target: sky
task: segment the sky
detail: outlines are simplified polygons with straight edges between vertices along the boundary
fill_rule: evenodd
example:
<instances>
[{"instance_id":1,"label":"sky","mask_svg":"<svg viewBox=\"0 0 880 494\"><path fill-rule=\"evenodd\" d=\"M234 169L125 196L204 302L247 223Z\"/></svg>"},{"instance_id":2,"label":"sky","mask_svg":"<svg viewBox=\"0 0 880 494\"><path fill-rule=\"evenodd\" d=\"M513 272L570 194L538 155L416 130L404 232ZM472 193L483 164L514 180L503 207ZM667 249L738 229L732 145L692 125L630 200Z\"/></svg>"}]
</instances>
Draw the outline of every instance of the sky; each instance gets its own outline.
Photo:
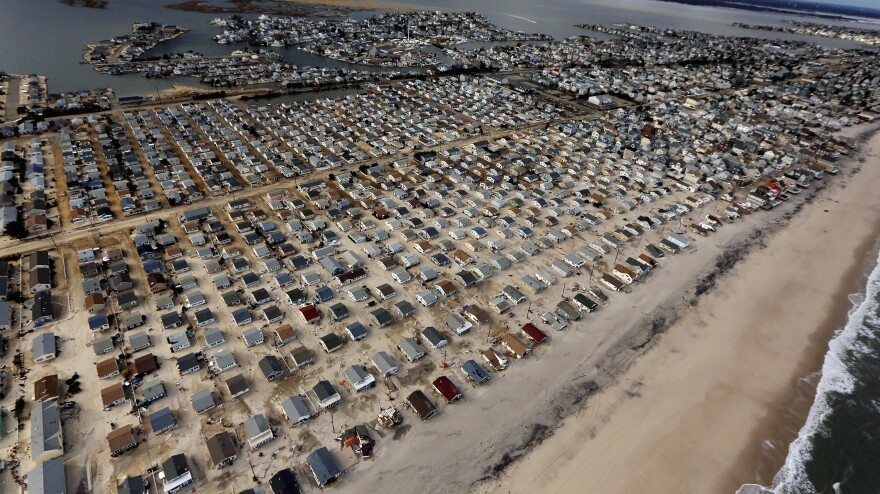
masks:
<instances>
[{"instance_id":1,"label":"sky","mask_svg":"<svg viewBox=\"0 0 880 494\"><path fill-rule=\"evenodd\" d=\"M842 5L880 9L880 1L876 0L813 0L817 3L821 3L837 5Z\"/></svg>"}]
</instances>

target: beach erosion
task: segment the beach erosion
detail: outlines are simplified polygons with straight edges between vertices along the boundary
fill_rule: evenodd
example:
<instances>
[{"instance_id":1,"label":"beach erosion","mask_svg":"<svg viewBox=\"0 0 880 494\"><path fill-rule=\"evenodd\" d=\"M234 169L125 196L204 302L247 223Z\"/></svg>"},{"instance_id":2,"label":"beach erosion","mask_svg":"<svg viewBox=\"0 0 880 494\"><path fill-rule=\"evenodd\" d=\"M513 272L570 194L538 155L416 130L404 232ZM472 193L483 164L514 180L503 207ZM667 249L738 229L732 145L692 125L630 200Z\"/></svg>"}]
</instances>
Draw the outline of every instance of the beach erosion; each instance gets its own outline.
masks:
<instances>
[{"instance_id":1,"label":"beach erosion","mask_svg":"<svg viewBox=\"0 0 880 494\"><path fill-rule=\"evenodd\" d=\"M875 133L859 146L859 153L846 161L840 176L826 179L825 187L800 206L785 205L788 210L774 211L766 231L755 238L754 225L737 224L749 245L741 258L701 297L694 299L645 354L588 401L581 411L567 418L554 434L495 479L478 487L481 492L608 493L654 492L659 493L735 493L744 484L770 485L786 459L789 445L797 436L809 410L830 338L845 325L852 303L849 296L864 290L867 275L876 264L880 231L880 198L875 189L880 180L880 134ZM666 283L664 290L682 289L672 283ZM694 294L682 292L686 299Z\"/></svg>"}]
</instances>

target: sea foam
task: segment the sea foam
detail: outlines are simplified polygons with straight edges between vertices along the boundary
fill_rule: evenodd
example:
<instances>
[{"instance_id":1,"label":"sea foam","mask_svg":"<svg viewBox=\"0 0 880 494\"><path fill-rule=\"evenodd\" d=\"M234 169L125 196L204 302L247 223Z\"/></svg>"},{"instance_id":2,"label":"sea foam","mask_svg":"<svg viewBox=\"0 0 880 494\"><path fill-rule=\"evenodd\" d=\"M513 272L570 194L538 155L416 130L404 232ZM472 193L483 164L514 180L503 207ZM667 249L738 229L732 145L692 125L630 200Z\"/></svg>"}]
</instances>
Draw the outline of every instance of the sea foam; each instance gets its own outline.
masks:
<instances>
[{"instance_id":1,"label":"sea foam","mask_svg":"<svg viewBox=\"0 0 880 494\"><path fill-rule=\"evenodd\" d=\"M876 299L880 286L880 254L869 278L864 294L852 294L849 299L853 304L853 308L849 311L847 325L836 334L829 344L822 369L822 375L817 387L815 400L810 410L805 424L791 445L784 465L774 478L773 486L769 488L754 484L743 485L736 494L812 494L817 491L808 478L806 467L812 451L812 438L821 431L824 419L830 411L829 398L831 393L846 395L853 392L855 381L847 366L846 358L867 351L866 347L857 340L861 336L874 336L863 323L875 321L879 304Z\"/></svg>"}]
</instances>

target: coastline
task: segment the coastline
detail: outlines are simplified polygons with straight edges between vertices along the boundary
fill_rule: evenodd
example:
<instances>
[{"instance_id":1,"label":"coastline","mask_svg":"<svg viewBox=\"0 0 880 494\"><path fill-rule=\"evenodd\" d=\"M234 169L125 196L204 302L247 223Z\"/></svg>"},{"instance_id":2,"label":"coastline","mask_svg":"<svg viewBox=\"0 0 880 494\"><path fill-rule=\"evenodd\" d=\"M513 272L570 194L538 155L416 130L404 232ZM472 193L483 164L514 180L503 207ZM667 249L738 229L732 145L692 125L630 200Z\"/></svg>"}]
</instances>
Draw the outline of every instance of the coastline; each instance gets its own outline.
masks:
<instances>
[{"instance_id":1,"label":"coastline","mask_svg":"<svg viewBox=\"0 0 880 494\"><path fill-rule=\"evenodd\" d=\"M871 196L870 184L880 180L880 133L875 131L869 141L863 142L851 160L869 156L857 171L835 178L780 231L767 239L764 248L754 249L687 313L652 348L576 414L566 419L553 435L498 480L479 487L484 492L522 492L538 488L543 492L571 492L574 486L591 485L585 492L695 492L735 492L742 484L758 482L768 485L780 467L810 408L818 379L802 379L821 370L829 339L845 324L851 304L847 296L864 290L867 264L876 261L876 243L880 230L880 199ZM755 308L741 318L753 325L732 323L743 303ZM783 278L771 276L780 263L804 268L789 270ZM774 300L767 287L783 295ZM809 243L815 234L826 242Z\"/></svg>"}]
</instances>

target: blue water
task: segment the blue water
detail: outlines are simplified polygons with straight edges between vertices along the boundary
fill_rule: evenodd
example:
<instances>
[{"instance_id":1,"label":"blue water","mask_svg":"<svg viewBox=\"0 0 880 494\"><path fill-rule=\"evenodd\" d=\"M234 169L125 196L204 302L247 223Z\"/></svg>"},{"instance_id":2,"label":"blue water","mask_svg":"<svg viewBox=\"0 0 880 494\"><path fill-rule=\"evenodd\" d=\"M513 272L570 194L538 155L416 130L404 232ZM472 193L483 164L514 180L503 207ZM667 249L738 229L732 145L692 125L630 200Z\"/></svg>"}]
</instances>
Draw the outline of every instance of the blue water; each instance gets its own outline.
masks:
<instances>
[{"instance_id":1,"label":"blue water","mask_svg":"<svg viewBox=\"0 0 880 494\"><path fill-rule=\"evenodd\" d=\"M870 276L864 294L850 296L854 303L846 325L829 344L815 398L806 421L797 438L790 446L785 464L768 488L751 485L741 488L739 494L873 494L880 493L880 258Z\"/></svg>"},{"instance_id":2,"label":"blue water","mask_svg":"<svg viewBox=\"0 0 880 494\"><path fill-rule=\"evenodd\" d=\"M112 76L98 73L82 62L83 47L89 43L127 33L132 22L147 21L179 25L190 29L183 36L155 49L150 56L190 50L207 55L224 55L239 47L214 43L212 38L220 29L207 23L217 15L163 8L174 0L108 0L106 8L99 9L70 6L57 0L1 0L0 5L0 70L12 73L36 73L48 76L50 92L58 92L99 87L112 87L118 95L150 94L177 84L198 85L195 79L147 79L135 74ZM559 38L585 33L573 25L579 23L611 24L625 22L668 28L696 30L726 35L814 41L829 47L854 47L858 44L844 40L740 29L732 26L733 22L779 25L785 20L797 17L766 13L683 5L649 0L555 0L549 1L513 0L384 0L388 4L432 10L476 10L501 27L528 32L540 32ZM288 48L281 50L286 61L300 65L341 66L339 62ZM356 12L350 17L361 18L374 12Z\"/></svg>"}]
</instances>

